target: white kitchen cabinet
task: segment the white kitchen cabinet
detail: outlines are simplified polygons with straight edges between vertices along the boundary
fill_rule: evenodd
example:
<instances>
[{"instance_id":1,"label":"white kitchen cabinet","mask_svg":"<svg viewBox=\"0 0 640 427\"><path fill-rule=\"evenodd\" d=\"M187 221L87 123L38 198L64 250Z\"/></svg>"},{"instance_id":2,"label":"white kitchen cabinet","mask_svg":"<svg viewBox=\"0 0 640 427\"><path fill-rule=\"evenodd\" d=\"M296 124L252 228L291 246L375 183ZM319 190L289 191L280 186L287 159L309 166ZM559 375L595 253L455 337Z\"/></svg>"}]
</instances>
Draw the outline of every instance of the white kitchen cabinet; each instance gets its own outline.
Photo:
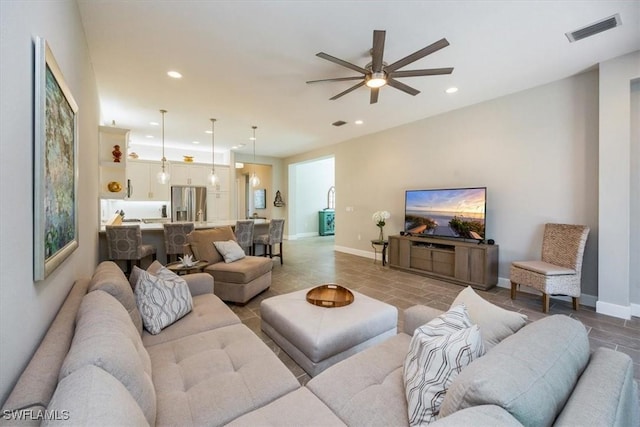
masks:
<instances>
[{"instance_id":1,"label":"white kitchen cabinet","mask_svg":"<svg viewBox=\"0 0 640 427\"><path fill-rule=\"evenodd\" d=\"M218 181L215 187L208 186L214 190L212 191L221 192L226 192L230 191L229 185L230 181L230 168L227 166L216 166L215 171L218 178Z\"/></svg>"},{"instance_id":2,"label":"white kitchen cabinet","mask_svg":"<svg viewBox=\"0 0 640 427\"><path fill-rule=\"evenodd\" d=\"M130 195L129 199L135 201L162 201L169 202L170 184L160 184L157 180L157 174L161 169L161 162L134 160L129 160L127 166L127 178L130 182Z\"/></svg>"},{"instance_id":3,"label":"white kitchen cabinet","mask_svg":"<svg viewBox=\"0 0 640 427\"><path fill-rule=\"evenodd\" d=\"M230 219L230 197L229 192L225 192L207 191L207 221L226 220Z\"/></svg>"},{"instance_id":4,"label":"white kitchen cabinet","mask_svg":"<svg viewBox=\"0 0 640 427\"><path fill-rule=\"evenodd\" d=\"M171 177L170 179L171 185L181 185L204 186L208 185L208 179L211 169L211 165L199 164L173 163L171 165Z\"/></svg>"}]
</instances>

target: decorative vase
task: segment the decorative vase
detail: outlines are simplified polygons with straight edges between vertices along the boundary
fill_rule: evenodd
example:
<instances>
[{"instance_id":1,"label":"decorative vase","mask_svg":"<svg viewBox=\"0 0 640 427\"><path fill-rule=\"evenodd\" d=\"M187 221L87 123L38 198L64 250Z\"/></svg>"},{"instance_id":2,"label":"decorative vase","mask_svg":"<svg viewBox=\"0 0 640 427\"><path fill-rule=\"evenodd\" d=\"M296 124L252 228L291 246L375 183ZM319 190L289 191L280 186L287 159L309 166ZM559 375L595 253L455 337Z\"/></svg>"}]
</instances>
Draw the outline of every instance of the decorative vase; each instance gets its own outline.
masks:
<instances>
[{"instance_id":1,"label":"decorative vase","mask_svg":"<svg viewBox=\"0 0 640 427\"><path fill-rule=\"evenodd\" d=\"M382 226L378 226L380 230L379 235L379 239L377 240L381 241L384 241L384 235L383 231L384 227Z\"/></svg>"},{"instance_id":2,"label":"decorative vase","mask_svg":"<svg viewBox=\"0 0 640 427\"><path fill-rule=\"evenodd\" d=\"M120 150L120 146L118 145L114 145L114 149L112 152L113 158L113 162L118 163L120 163L120 159L122 155L122 153Z\"/></svg>"}]
</instances>

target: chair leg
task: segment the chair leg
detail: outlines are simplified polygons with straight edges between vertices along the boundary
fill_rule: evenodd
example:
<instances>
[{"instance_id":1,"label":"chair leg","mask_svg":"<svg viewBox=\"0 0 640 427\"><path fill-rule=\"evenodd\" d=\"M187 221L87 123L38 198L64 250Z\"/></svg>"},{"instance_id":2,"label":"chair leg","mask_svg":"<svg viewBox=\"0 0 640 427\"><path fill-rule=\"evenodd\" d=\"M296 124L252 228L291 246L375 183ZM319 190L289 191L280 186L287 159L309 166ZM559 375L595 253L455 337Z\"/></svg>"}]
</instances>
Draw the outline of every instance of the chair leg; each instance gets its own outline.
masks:
<instances>
[{"instance_id":1,"label":"chair leg","mask_svg":"<svg viewBox=\"0 0 640 427\"><path fill-rule=\"evenodd\" d=\"M549 301L550 299L549 294L545 293L543 293L542 298L542 305L543 313L545 313L545 314L549 312Z\"/></svg>"},{"instance_id":2,"label":"chair leg","mask_svg":"<svg viewBox=\"0 0 640 427\"><path fill-rule=\"evenodd\" d=\"M516 299L516 291L517 283L511 281L511 299L514 300Z\"/></svg>"},{"instance_id":3,"label":"chair leg","mask_svg":"<svg viewBox=\"0 0 640 427\"><path fill-rule=\"evenodd\" d=\"M573 309L573 310L577 311L579 306L579 297L572 297Z\"/></svg>"},{"instance_id":4,"label":"chair leg","mask_svg":"<svg viewBox=\"0 0 640 427\"><path fill-rule=\"evenodd\" d=\"M279 254L281 265L283 265L283 257L282 246L282 242L280 242L279 245Z\"/></svg>"}]
</instances>

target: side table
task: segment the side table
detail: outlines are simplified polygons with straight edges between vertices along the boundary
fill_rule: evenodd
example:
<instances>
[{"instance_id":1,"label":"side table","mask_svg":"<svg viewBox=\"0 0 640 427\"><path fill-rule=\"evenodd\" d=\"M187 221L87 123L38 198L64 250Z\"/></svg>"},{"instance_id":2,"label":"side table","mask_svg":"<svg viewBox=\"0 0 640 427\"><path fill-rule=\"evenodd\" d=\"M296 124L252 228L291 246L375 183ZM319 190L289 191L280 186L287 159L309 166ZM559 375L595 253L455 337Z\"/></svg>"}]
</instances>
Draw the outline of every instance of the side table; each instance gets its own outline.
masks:
<instances>
[{"instance_id":1,"label":"side table","mask_svg":"<svg viewBox=\"0 0 640 427\"><path fill-rule=\"evenodd\" d=\"M180 261L167 264L165 267L172 271L178 275L182 275L194 273L202 272L204 268L208 265L208 261L198 261L194 264L192 266L186 267L182 264Z\"/></svg>"},{"instance_id":2,"label":"side table","mask_svg":"<svg viewBox=\"0 0 640 427\"><path fill-rule=\"evenodd\" d=\"M377 254L380 246L382 247L380 251L381 252L382 266L386 266L386 254L388 246L388 240L381 240L377 239L375 240L371 240L371 245L374 250L374 263L376 262L377 258Z\"/></svg>"}]
</instances>

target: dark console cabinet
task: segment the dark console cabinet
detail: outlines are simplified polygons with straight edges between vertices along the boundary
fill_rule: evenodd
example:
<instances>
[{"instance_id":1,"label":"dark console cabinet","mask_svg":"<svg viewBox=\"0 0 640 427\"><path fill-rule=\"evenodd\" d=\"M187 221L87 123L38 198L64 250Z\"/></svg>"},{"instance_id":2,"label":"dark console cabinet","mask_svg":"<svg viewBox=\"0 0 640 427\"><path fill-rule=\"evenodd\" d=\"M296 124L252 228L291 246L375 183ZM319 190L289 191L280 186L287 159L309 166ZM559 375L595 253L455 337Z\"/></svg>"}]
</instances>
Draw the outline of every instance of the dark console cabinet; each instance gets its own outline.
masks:
<instances>
[{"instance_id":1,"label":"dark console cabinet","mask_svg":"<svg viewBox=\"0 0 640 427\"><path fill-rule=\"evenodd\" d=\"M463 285L469 285L478 289L486 290L495 286L498 280L498 245L491 245L479 244L472 242L449 240L425 237L389 236L389 263L390 267L399 269Z\"/></svg>"}]
</instances>

